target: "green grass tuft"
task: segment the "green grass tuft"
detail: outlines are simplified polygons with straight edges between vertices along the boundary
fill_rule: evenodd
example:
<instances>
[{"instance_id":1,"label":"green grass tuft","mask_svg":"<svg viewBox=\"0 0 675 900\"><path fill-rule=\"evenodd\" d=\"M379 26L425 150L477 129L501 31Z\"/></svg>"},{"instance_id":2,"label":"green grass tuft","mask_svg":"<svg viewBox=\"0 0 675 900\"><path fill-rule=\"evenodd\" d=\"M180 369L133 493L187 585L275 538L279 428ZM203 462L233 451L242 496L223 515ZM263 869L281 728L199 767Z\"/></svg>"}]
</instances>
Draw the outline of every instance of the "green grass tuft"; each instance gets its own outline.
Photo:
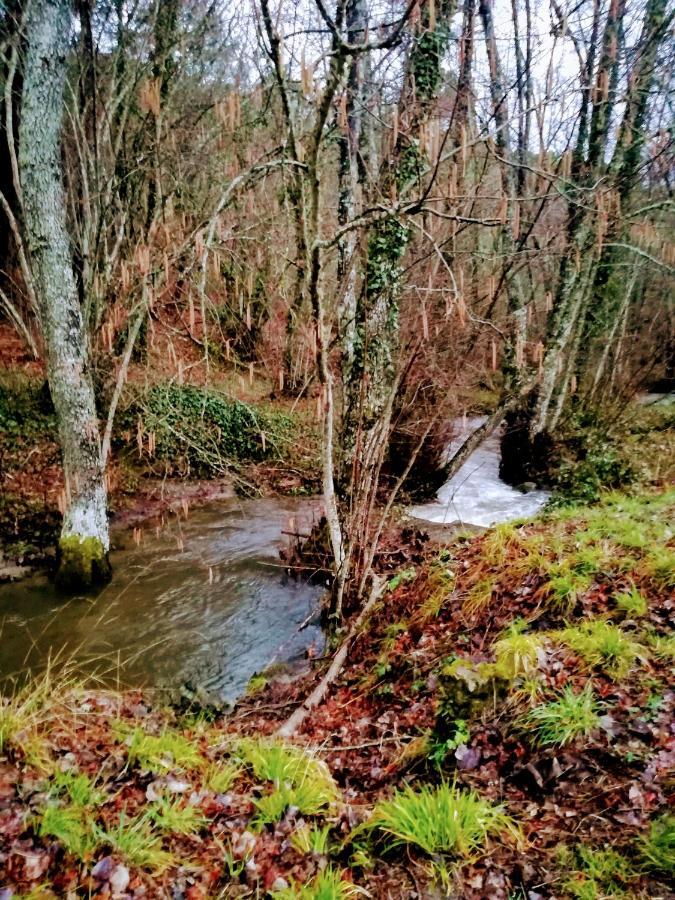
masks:
<instances>
[{"instance_id":1,"label":"green grass tuft","mask_svg":"<svg viewBox=\"0 0 675 900\"><path fill-rule=\"evenodd\" d=\"M259 673L252 676L249 680L246 687L246 694L249 696L253 696L263 690L267 684L267 678L263 673Z\"/></svg>"},{"instance_id":2,"label":"green grass tuft","mask_svg":"<svg viewBox=\"0 0 675 900\"><path fill-rule=\"evenodd\" d=\"M470 589L464 602L463 607L468 614L474 614L485 608L491 602L495 580L491 577L486 577L477 581Z\"/></svg>"},{"instance_id":3,"label":"green grass tuft","mask_svg":"<svg viewBox=\"0 0 675 900\"><path fill-rule=\"evenodd\" d=\"M325 855L328 853L331 828L331 824L321 827L316 826L310 827L307 823L303 823L290 835L290 844L299 852L305 854L310 854Z\"/></svg>"},{"instance_id":4,"label":"green grass tuft","mask_svg":"<svg viewBox=\"0 0 675 900\"><path fill-rule=\"evenodd\" d=\"M629 618L640 618L645 616L649 610L648 602L644 595L633 585L630 590L619 594L615 597L617 608Z\"/></svg>"},{"instance_id":5,"label":"green grass tuft","mask_svg":"<svg viewBox=\"0 0 675 900\"><path fill-rule=\"evenodd\" d=\"M203 766L204 760L194 742L175 732L168 730L157 736L147 734L142 728L135 728L128 736L126 740L128 747L127 752L129 763L133 765L137 764L144 770L159 774L174 769L197 769Z\"/></svg>"},{"instance_id":6,"label":"green grass tuft","mask_svg":"<svg viewBox=\"0 0 675 900\"><path fill-rule=\"evenodd\" d=\"M571 687L567 687L556 699L536 707L524 717L523 724L528 728L534 728L538 742L544 745L565 746L580 737L588 737L598 724L597 705L589 683L579 694L575 694Z\"/></svg>"},{"instance_id":7,"label":"green grass tuft","mask_svg":"<svg viewBox=\"0 0 675 900\"><path fill-rule=\"evenodd\" d=\"M337 788L325 763L310 752L272 739L244 739L239 743L238 750L244 760L253 770L257 778L274 782L277 786L286 783L296 786L303 783L312 782L328 796L335 799L338 795Z\"/></svg>"},{"instance_id":8,"label":"green grass tuft","mask_svg":"<svg viewBox=\"0 0 675 900\"><path fill-rule=\"evenodd\" d=\"M196 835L207 823L207 819L199 809L183 802L180 798L171 800L163 798L149 810L149 817L154 826L163 832L185 835Z\"/></svg>"},{"instance_id":9,"label":"green grass tuft","mask_svg":"<svg viewBox=\"0 0 675 900\"><path fill-rule=\"evenodd\" d=\"M522 632L519 627L510 627L494 645L496 660L495 664L496 674L500 677L510 680L520 676L530 675L536 670L539 658L544 646L541 635Z\"/></svg>"},{"instance_id":10,"label":"green grass tuft","mask_svg":"<svg viewBox=\"0 0 675 900\"><path fill-rule=\"evenodd\" d=\"M259 821L263 823L278 821L289 807L297 808L302 815L315 815L326 810L338 800L339 792L325 763L309 752L278 741L266 739L244 739L239 746L239 752L246 763L251 766L257 778L274 783L275 790L255 801L259 814Z\"/></svg>"},{"instance_id":11,"label":"green grass tuft","mask_svg":"<svg viewBox=\"0 0 675 900\"><path fill-rule=\"evenodd\" d=\"M205 772L201 782L206 789L212 791L217 794L223 794L228 792L241 774L243 768L238 763L232 762L226 762L224 763L213 763Z\"/></svg>"},{"instance_id":12,"label":"green grass tuft","mask_svg":"<svg viewBox=\"0 0 675 900\"><path fill-rule=\"evenodd\" d=\"M404 844L415 845L430 856L447 853L469 858L484 847L489 837L502 835L512 838L519 836L518 830L511 818L504 813L502 807L493 805L473 791L461 791L453 785L444 783L437 787L425 785L417 790L409 786L399 791L390 799L380 801L375 808L370 826L393 838L392 847Z\"/></svg>"},{"instance_id":13,"label":"green grass tuft","mask_svg":"<svg viewBox=\"0 0 675 900\"><path fill-rule=\"evenodd\" d=\"M170 853L162 849L161 837L155 834L152 829L150 813L146 812L134 818L127 818L123 811L118 822L114 827L107 829L96 827L96 834L99 842L111 848L122 855L129 864L150 870L154 873L160 873L174 864L174 858Z\"/></svg>"},{"instance_id":14,"label":"green grass tuft","mask_svg":"<svg viewBox=\"0 0 675 900\"><path fill-rule=\"evenodd\" d=\"M661 636L663 635L648 634L647 640L650 648L654 656L666 662L671 662L675 664L675 635Z\"/></svg>"},{"instance_id":15,"label":"green grass tuft","mask_svg":"<svg viewBox=\"0 0 675 900\"><path fill-rule=\"evenodd\" d=\"M39 819L38 834L42 837L51 837L59 841L67 851L82 860L88 859L96 849L98 842L94 827L86 812L77 806L62 806L50 804L45 809Z\"/></svg>"},{"instance_id":16,"label":"green grass tuft","mask_svg":"<svg viewBox=\"0 0 675 900\"><path fill-rule=\"evenodd\" d=\"M603 619L596 619L555 632L552 636L570 648L582 658L588 666L602 668L606 673L615 678L622 678L626 676L638 658L645 658L647 649L630 638L617 626Z\"/></svg>"},{"instance_id":17,"label":"green grass tuft","mask_svg":"<svg viewBox=\"0 0 675 900\"><path fill-rule=\"evenodd\" d=\"M56 771L50 786L50 793L56 797L66 794L72 805L82 808L95 807L101 804L106 796L103 792L96 788L88 776L82 773L75 773L70 771L64 772Z\"/></svg>"},{"instance_id":18,"label":"green grass tuft","mask_svg":"<svg viewBox=\"0 0 675 900\"><path fill-rule=\"evenodd\" d=\"M582 844L572 851L565 847L558 853L558 863L564 873L562 887L566 894L578 900L598 900L627 897L626 890L629 882L637 876L625 857L611 849L594 849Z\"/></svg>"},{"instance_id":19,"label":"green grass tuft","mask_svg":"<svg viewBox=\"0 0 675 900\"><path fill-rule=\"evenodd\" d=\"M335 800L335 794L333 790L327 790L325 786L310 779L293 785L287 782L281 783L273 792L253 801L259 813L258 819L261 824L272 823L279 821L286 811L291 808L297 810L299 814L306 816L317 815L326 811Z\"/></svg>"},{"instance_id":20,"label":"green grass tuft","mask_svg":"<svg viewBox=\"0 0 675 900\"><path fill-rule=\"evenodd\" d=\"M577 603L578 599L590 589L594 578L586 572L579 572L574 569L572 560L567 559L563 562L550 563L546 568L548 580L544 588L544 592L553 606L562 611L571 611Z\"/></svg>"},{"instance_id":21,"label":"green grass tuft","mask_svg":"<svg viewBox=\"0 0 675 900\"><path fill-rule=\"evenodd\" d=\"M675 815L665 814L652 821L649 833L639 841L639 851L647 867L661 873L671 876L675 876Z\"/></svg>"},{"instance_id":22,"label":"green grass tuft","mask_svg":"<svg viewBox=\"0 0 675 900\"><path fill-rule=\"evenodd\" d=\"M346 900L359 894L366 894L363 890L350 882L343 880L341 872L331 867L328 867L316 875L312 880L304 884L296 883L286 888L273 892L271 896L276 900Z\"/></svg>"}]
</instances>

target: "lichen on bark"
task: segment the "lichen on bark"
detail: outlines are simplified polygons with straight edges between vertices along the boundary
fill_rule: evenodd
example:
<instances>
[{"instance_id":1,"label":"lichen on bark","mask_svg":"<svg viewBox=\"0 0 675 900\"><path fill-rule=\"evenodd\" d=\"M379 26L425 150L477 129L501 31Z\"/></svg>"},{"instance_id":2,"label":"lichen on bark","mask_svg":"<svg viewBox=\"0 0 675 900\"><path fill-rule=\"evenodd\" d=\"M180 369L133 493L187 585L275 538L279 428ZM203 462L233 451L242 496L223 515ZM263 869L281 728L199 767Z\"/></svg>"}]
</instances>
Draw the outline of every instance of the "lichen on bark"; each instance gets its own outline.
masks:
<instances>
[{"instance_id":1,"label":"lichen on bark","mask_svg":"<svg viewBox=\"0 0 675 900\"><path fill-rule=\"evenodd\" d=\"M105 487L98 420L89 366L87 338L74 275L61 173L61 138L67 57L72 14L68 0L34 0L29 7L26 25L27 46L25 60L19 136L19 167L23 192L23 213L31 266L38 300L40 324L45 344L47 373L57 421L65 478L65 507L61 540L59 581L75 589L109 577L107 556L109 541Z\"/></svg>"}]
</instances>

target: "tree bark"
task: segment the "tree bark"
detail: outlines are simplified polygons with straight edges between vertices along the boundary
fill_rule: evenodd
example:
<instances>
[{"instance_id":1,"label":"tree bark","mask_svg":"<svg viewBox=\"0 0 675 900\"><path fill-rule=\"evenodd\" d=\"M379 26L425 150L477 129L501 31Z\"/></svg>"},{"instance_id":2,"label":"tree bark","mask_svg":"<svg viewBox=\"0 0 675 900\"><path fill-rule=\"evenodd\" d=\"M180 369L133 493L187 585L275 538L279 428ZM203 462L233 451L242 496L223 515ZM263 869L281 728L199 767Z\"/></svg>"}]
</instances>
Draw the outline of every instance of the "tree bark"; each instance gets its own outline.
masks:
<instances>
[{"instance_id":1,"label":"tree bark","mask_svg":"<svg viewBox=\"0 0 675 900\"><path fill-rule=\"evenodd\" d=\"M531 439L553 429L562 412L562 406L553 407L555 393L565 386L565 372L577 370L581 343L587 346L594 319L603 314L603 326L610 327L621 306L612 295L619 293L615 274L620 258L612 245L623 227L621 209L606 218L603 241L598 241L603 218L599 210L593 210L590 201L601 178L605 177L614 188L624 209L638 177L650 91L653 83L656 55L673 17L666 16L666 0L649 0L644 7L642 33L633 54L633 63L627 77L628 90L622 122L610 162L605 161L609 139L610 108L617 89L619 59L617 49L622 36L623 0L612 0L607 16L591 114L587 161L578 161L580 175L578 183L585 206L572 196L568 225L568 251L562 260L556 300L550 322L539 387L529 427ZM582 325L580 318L585 321L585 339L574 348L571 343L575 330Z\"/></svg>"},{"instance_id":2,"label":"tree bark","mask_svg":"<svg viewBox=\"0 0 675 900\"><path fill-rule=\"evenodd\" d=\"M87 343L75 280L66 223L65 200L61 177L61 125L71 18L69 0L34 0L29 11L19 147L19 166L24 199L27 240L32 263L42 329L46 350L48 379L56 413L65 477L65 510L59 545L58 583L66 589L86 588L110 578L109 539L104 476L94 395L88 367Z\"/></svg>"}]
</instances>

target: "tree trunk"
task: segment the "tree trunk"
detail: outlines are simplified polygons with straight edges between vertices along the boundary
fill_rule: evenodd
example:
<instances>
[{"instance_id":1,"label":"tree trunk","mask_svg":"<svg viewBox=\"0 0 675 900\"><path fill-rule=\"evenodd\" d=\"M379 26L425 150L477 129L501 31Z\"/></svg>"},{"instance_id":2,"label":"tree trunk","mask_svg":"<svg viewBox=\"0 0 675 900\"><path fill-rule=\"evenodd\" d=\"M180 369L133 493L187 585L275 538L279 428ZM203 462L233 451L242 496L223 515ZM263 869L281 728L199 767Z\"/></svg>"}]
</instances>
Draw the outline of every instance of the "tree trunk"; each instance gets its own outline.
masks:
<instances>
[{"instance_id":1,"label":"tree trunk","mask_svg":"<svg viewBox=\"0 0 675 900\"><path fill-rule=\"evenodd\" d=\"M522 388L522 365L527 323L524 286L516 263L517 243L520 236L520 198L523 192L525 171L523 167L524 151L521 147L523 158L517 157L521 164L517 171L512 165L512 157L506 82L498 50L494 22L492 0L479 0L479 12L483 27L490 80L490 90L495 128L495 143L499 156L499 165L502 194L508 204L509 214L499 237L499 252L504 261L500 283L505 282L508 302L509 320L502 367L505 379L504 393L511 396L519 394ZM523 71L525 62L520 60L520 44L516 42L519 90L524 90L525 75L529 84L530 74ZM519 145L525 138L527 111L523 109L519 131Z\"/></svg>"},{"instance_id":2,"label":"tree trunk","mask_svg":"<svg viewBox=\"0 0 675 900\"><path fill-rule=\"evenodd\" d=\"M577 140L573 172L577 189L570 197L568 220L568 248L562 259L556 297L549 324L540 380L529 418L530 447L534 447L535 439L553 430L563 411L569 373L578 371L594 328L593 320L602 317L603 327L610 327L621 306L611 295L617 293L616 266L622 260L613 245L622 228L622 215L638 177L650 91L653 83L656 55L672 19L665 15L665 0L649 0L644 8L641 36L632 54L633 63L627 77L627 94L623 118L610 163L606 162L611 120L610 107L617 91L619 59L618 48L622 39L623 0L612 0L607 14L590 118L587 156L584 161L582 141L585 136L585 118ZM609 188L613 188L622 208L610 215ZM602 179L607 185L602 192L595 189ZM574 342L574 334L584 335L580 341ZM556 394L561 402L554 404Z\"/></svg>"},{"instance_id":3,"label":"tree trunk","mask_svg":"<svg viewBox=\"0 0 675 900\"><path fill-rule=\"evenodd\" d=\"M27 38L19 148L19 166L24 197L26 229L46 350L48 378L57 418L65 478L65 510L59 546L58 584L68 589L86 588L110 578L107 506L94 394L88 368L87 344L74 275L66 222L64 191L61 181L61 125L71 17L69 0L33 0L28 17Z\"/></svg>"},{"instance_id":4,"label":"tree trunk","mask_svg":"<svg viewBox=\"0 0 675 900\"><path fill-rule=\"evenodd\" d=\"M403 259L413 231L397 217L384 217L370 228L363 286L354 305L355 326L350 334L350 354L348 371L344 371L342 446L347 471L352 460L376 459L379 455L378 443L385 435L380 423L396 380L399 349L399 307L403 286L401 282ZM399 100L397 137L388 157L383 163L380 190L383 197L406 195L417 183L426 163L419 138L433 113L443 77L442 60L450 39L450 23L456 10L456 0L442 0L432 18L430 10L433 4L422 6L421 33L416 35L410 49L404 82ZM355 493L361 474L354 466L351 493Z\"/></svg>"}]
</instances>

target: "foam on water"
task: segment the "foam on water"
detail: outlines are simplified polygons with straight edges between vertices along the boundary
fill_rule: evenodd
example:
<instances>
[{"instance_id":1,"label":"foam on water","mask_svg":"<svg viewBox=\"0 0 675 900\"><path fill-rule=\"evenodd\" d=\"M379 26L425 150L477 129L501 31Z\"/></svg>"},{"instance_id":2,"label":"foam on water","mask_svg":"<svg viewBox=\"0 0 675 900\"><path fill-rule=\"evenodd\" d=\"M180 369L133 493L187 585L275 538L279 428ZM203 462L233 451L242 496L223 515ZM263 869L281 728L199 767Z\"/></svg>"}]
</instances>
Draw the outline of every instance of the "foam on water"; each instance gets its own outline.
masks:
<instances>
[{"instance_id":1,"label":"foam on water","mask_svg":"<svg viewBox=\"0 0 675 900\"><path fill-rule=\"evenodd\" d=\"M545 505L550 495L548 491L538 490L525 493L510 486L499 478L500 449L498 432L494 432L481 443L460 468L439 490L434 501L412 507L409 511L410 516L431 522L446 524L459 523L485 527L515 519L532 517ZM470 434L484 422L486 418L470 418L463 429L461 419L458 423L461 431L448 447L447 458L451 458Z\"/></svg>"}]
</instances>

